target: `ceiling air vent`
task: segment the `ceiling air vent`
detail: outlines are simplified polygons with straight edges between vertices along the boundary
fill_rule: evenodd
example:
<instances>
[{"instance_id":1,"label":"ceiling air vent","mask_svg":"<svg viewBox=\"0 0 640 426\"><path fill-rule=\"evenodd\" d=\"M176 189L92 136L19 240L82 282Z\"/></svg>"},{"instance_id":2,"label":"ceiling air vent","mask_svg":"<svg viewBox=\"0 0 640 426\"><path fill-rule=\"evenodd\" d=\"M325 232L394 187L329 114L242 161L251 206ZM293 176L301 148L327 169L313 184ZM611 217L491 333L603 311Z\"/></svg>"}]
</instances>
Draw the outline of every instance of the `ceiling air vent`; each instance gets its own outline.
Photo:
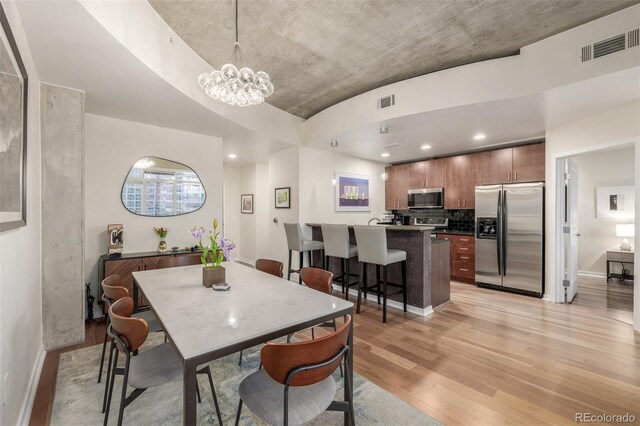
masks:
<instances>
[{"instance_id":1,"label":"ceiling air vent","mask_svg":"<svg viewBox=\"0 0 640 426\"><path fill-rule=\"evenodd\" d=\"M378 98L377 105L378 109L381 109L389 107L395 105L395 95L388 95L390 96L383 97L379 99Z\"/></svg>"},{"instance_id":2,"label":"ceiling air vent","mask_svg":"<svg viewBox=\"0 0 640 426\"><path fill-rule=\"evenodd\" d=\"M589 44L580 48L579 55L579 59L582 63L586 62L628 49L636 47L640 45L640 29L634 29L629 31Z\"/></svg>"}]
</instances>

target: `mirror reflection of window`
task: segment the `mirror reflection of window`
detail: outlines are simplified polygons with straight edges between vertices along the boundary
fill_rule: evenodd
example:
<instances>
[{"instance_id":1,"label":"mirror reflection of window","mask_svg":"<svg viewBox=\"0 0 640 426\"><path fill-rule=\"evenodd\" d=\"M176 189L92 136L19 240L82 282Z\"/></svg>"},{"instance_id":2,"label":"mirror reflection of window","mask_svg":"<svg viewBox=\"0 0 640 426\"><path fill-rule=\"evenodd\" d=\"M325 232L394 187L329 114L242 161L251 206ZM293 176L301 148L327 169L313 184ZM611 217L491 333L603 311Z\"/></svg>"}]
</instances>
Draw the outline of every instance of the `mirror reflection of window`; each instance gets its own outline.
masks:
<instances>
[{"instance_id":1,"label":"mirror reflection of window","mask_svg":"<svg viewBox=\"0 0 640 426\"><path fill-rule=\"evenodd\" d=\"M205 189L197 174L191 169L185 165L168 160L152 157L144 157L137 161L131 169L123 186L121 198L124 206L131 212L140 215L156 217L181 215L198 210L204 204L206 197Z\"/></svg>"}]
</instances>

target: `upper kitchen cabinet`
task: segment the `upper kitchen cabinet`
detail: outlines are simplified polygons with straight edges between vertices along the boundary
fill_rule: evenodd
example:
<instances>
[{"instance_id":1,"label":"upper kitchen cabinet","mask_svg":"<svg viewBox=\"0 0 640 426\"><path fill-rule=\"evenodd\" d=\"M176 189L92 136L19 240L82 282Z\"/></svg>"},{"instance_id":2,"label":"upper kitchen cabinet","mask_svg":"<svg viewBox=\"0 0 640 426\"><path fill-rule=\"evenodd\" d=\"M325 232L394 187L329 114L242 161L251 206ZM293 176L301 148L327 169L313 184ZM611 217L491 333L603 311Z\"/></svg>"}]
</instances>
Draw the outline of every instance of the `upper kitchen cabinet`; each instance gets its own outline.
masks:
<instances>
[{"instance_id":1,"label":"upper kitchen cabinet","mask_svg":"<svg viewBox=\"0 0 640 426\"><path fill-rule=\"evenodd\" d=\"M444 168L444 209L470 209L474 208L475 192L475 186L481 184L482 174L482 158L480 153L446 158L443 160Z\"/></svg>"},{"instance_id":2,"label":"upper kitchen cabinet","mask_svg":"<svg viewBox=\"0 0 640 426\"><path fill-rule=\"evenodd\" d=\"M385 172L387 173L387 179L385 183L385 210L394 210L398 209L398 168L393 166L385 168Z\"/></svg>"},{"instance_id":3,"label":"upper kitchen cabinet","mask_svg":"<svg viewBox=\"0 0 640 426\"><path fill-rule=\"evenodd\" d=\"M426 187L426 180L425 178L426 174L425 167L426 161L421 161L423 162L410 163L406 165L407 169L408 177L408 190L413 189L421 189Z\"/></svg>"},{"instance_id":4,"label":"upper kitchen cabinet","mask_svg":"<svg viewBox=\"0 0 640 426\"><path fill-rule=\"evenodd\" d=\"M444 209L457 209L462 208L462 204L463 192L462 188L463 178L463 156L444 158Z\"/></svg>"},{"instance_id":5,"label":"upper kitchen cabinet","mask_svg":"<svg viewBox=\"0 0 640 426\"><path fill-rule=\"evenodd\" d=\"M444 185L444 159L437 159L431 160L425 162L426 177L425 188L442 188Z\"/></svg>"},{"instance_id":6,"label":"upper kitchen cabinet","mask_svg":"<svg viewBox=\"0 0 640 426\"><path fill-rule=\"evenodd\" d=\"M482 153L482 185L525 182L541 181L545 180L545 143L538 143L527 145L490 151Z\"/></svg>"},{"instance_id":7,"label":"upper kitchen cabinet","mask_svg":"<svg viewBox=\"0 0 640 426\"><path fill-rule=\"evenodd\" d=\"M512 182L536 182L545 180L545 143L526 145L513 148L513 169Z\"/></svg>"},{"instance_id":8,"label":"upper kitchen cabinet","mask_svg":"<svg viewBox=\"0 0 640 426\"><path fill-rule=\"evenodd\" d=\"M462 169L463 173L462 180L462 209L475 209L475 187L482 185L483 174L482 159L482 153L476 153L462 156Z\"/></svg>"},{"instance_id":9,"label":"upper kitchen cabinet","mask_svg":"<svg viewBox=\"0 0 640 426\"><path fill-rule=\"evenodd\" d=\"M396 209L403 210L408 210L408 191L416 188L411 188L411 176L412 164L403 164L397 166L397 179L398 183L397 188L397 205Z\"/></svg>"},{"instance_id":10,"label":"upper kitchen cabinet","mask_svg":"<svg viewBox=\"0 0 640 426\"><path fill-rule=\"evenodd\" d=\"M482 184L486 185L507 183L511 182L513 163L512 148L506 148L497 150L482 152Z\"/></svg>"}]
</instances>

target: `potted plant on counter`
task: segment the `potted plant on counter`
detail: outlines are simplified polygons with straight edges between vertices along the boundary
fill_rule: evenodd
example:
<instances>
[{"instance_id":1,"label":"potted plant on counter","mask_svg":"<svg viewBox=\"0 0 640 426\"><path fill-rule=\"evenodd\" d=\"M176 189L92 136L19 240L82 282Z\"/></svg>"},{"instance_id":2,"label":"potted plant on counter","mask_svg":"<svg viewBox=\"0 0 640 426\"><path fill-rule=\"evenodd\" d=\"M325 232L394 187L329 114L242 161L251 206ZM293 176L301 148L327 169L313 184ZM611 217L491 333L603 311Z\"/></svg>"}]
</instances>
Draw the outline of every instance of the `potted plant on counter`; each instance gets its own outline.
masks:
<instances>
[{"instance_id":1,"label":"potted plant on counter","mask_svg":"<svg viewBox=\"0 0 640 426\"><path fill-rule=\"evenodd\" d=\"M213 232L209 231L209 245L204 245L201 238L205 235L206 231L203 227L194 227L191 231L193 237L198 240L199 247L202 252L200 259L203 266L203 285L208 288L216 284L225 282L225 270L221 263L228 259L231 253L236 248L235 244L231 241L220 237L220 231L218 231L218 219L213 219Z\"/></svg>"}]
</instances>

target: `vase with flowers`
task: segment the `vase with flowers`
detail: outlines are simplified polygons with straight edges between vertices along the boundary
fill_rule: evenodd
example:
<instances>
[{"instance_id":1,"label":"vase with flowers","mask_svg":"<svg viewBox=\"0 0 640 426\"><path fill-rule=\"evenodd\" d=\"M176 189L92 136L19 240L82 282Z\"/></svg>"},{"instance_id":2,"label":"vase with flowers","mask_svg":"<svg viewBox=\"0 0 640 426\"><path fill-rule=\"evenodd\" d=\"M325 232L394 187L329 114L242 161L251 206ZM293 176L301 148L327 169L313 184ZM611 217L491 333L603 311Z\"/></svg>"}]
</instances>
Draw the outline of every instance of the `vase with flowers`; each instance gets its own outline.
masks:
<instances>
[{"instance_id":1,"label":"vase with flowers","mask_svg":"<svg viewBox=\"0 0 640 426\"><path fill-rule=\"evenodd\" d=\"M232 241L221 238L218 228L218 219L213 219L213 232L209 231L208 239L210 244L203 244L202 239L206 232L205 228L201 227L194 227L191 231L193 237L198 241L198 245L202 253L200 259L203 266L203 285L206 287L211 287L215 284L224 283L226 277L224 268L221 263L228 259L231 253L236 247Z\"/></svg>"},{"instance_id":2,"label":"vase with flowers","mask_svg":"<svg viewBox=\"0 0 640 426\"><path fill-rule=\"evenodd\" d=\"M157 250L160 252L166 252L168 247L166 242L165 239L168 232L168 229L165 227L154 227L154 230L156 234L160 237L160 241Z\"/></svg>"}]
</instances>

